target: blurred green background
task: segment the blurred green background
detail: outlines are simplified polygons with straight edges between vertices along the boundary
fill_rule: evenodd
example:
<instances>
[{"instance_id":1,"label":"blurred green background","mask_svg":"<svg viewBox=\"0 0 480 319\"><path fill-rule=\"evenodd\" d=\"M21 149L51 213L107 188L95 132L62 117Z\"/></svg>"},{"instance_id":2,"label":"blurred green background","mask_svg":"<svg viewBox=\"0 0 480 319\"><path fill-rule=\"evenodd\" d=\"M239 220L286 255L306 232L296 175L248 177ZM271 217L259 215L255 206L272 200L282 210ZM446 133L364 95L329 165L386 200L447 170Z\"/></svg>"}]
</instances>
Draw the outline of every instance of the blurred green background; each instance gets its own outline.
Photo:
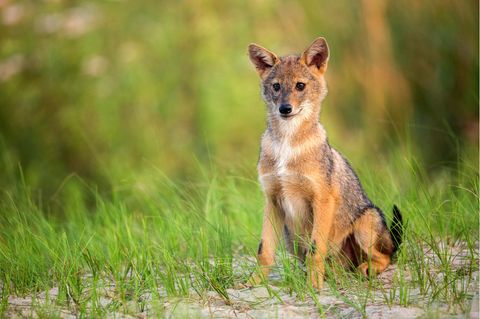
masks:
<instances>
[{"instance_id":1,"label":"blurred green background","mask_svg":"<svg viewBox=\"0 0 480 319\"><path fill-rule=\"evenodd\" d=\"M301 52L317 36L327 37L331 51L328 74L329 94L323 105L322 119L332 143L356 163L366 162L373 171L404 151L414 154L431 175L456 166L459 160L478 166L478 1L436 0L383 1L379 0L349 1L93 1L18 1L0 0L0 177L0 186L7 187L17 181L21 173L29 186L41 190L45 197L53 196L71 174L107 190L131 182L141 186L159 171L173 178L195 178L204 165L224 170L240 166L248 176L254 176L260 137L265 125L265 109L259 93L259 80L247 57L246 46L255 41L281 55Z\"/></svg>"}]
</instances>

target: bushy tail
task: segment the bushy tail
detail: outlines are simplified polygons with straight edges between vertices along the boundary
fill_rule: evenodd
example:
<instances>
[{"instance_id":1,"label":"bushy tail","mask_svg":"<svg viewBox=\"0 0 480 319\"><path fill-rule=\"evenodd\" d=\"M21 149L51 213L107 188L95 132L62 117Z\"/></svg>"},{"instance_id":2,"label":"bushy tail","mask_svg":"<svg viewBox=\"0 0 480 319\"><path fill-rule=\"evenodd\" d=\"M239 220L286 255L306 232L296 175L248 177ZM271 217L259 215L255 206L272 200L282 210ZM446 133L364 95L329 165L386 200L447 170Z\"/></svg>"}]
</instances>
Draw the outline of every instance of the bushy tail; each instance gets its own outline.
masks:
<instances>
[{"instance_id":1,"label":"bushy tail","mask_svg":"<svg viewBox=\"0 0 480 319\"><path fill-rule=\"evenodd\" d=\"M400 211L396 205L394 205L393 208L393 218L392 223L390 228L390 232L393 240L394 248L394 252L396 252L401 244L402 243L403 235L403 219L401 214Z\"/></svg>"}]
</instances>

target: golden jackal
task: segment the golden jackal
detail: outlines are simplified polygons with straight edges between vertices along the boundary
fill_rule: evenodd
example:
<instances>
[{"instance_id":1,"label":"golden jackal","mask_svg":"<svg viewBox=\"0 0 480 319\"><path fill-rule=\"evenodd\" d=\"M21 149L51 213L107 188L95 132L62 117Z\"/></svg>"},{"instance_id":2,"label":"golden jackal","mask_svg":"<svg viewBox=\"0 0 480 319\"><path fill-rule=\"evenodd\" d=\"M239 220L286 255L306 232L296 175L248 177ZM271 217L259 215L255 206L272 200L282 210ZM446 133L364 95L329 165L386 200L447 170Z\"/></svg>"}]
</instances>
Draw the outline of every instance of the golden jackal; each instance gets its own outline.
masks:
<instances>
[{"instance_id":1,"label":"golden jackal","mask_svg":"<svg viewBox=\"0 0 480 319\"><path fill-rule=\"evenodd\" d=\"M252 43L249 47L249 57L260 76L262 95L267 105L268 125L261 141L261 150L258 165L258 174L266 200L262 233L258 251L258 258L263 274L253 274L248 283L252 285L258 284L262 278L266 278L273 263L279 235L283 231L287 249L307 263L308 277L314 287L321 288L323 284L325 258L328 252L341 256L340 260L345 266L350 265L356 267L365 275L382 272L389 264L401 241L402 233L402 218L398 209L394 206L392 228L388 230L383 212L371 202L365 193L357 176L345 158L329 145L325 130L318 120L322 101L327 93L325 74L329 57L329 49L325 38L318 38L300 56L294 55L279 57L262 47Z\"/></svg>"}]
</instances>

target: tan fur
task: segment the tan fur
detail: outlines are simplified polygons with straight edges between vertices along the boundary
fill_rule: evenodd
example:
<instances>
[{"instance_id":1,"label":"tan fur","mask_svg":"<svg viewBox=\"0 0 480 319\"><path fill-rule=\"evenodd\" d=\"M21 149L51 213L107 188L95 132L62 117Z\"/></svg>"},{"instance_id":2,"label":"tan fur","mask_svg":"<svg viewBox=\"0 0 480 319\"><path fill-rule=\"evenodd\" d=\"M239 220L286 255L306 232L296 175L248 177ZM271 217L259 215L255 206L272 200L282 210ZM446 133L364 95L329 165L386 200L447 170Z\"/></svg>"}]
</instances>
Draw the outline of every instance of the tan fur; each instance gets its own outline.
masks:
<instances>
[{"instance_id":1,"label":"tan fur","mask_svg":"<svg viewBox=\"0 0 480 319\"><path fill-rule=\"evenodd\" d=\"M249 281L252 285L267 277L271 266L274 262L275 250L284 228L294 237L301 239L297 242L302 248L311 252L307 257L308 277L313 286L318 288L322 287L325 269L324 261L329 251L342 255L344 264L353 263L366 276L369 268L376 272L381 272L388 266L393 248L390 237L380 225L382 222L375 210L365 212L358 218L355 213L346 211L352 204L346 201L345 189L352 179L351 169L341 155L329 146L324 128L318 121L321 103L327 92L324 76L328 60L328 47L325 39L319 38L300 56L290 56L279 58L273 53L259 46L253 44L249 46L250 59L255 66L262 80L262 95L267 104L268 118L268 127L261 140L261 150L258 166L259 178L266 200L261 243L259 247L258 258L262 273L253 275ZM279 105L290 104L292 112L287 116L279 113ZM302 90L297 88L299 82L304 83L306 87ZM277 91L271 87L277 83L282 88ZM360 200L359 207L365 206ZM366 203L371 203L359 196Z\"/></svg>"}]
</instances>

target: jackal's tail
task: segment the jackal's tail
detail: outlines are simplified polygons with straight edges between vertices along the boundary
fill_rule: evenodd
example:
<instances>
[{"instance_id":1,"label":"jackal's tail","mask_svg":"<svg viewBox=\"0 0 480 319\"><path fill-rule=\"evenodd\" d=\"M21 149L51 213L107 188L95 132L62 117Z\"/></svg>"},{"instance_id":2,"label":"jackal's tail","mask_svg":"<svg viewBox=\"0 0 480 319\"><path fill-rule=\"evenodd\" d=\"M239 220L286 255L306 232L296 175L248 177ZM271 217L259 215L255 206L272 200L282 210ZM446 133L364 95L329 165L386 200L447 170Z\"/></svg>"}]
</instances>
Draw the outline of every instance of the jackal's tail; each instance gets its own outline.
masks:
<instances>
[{"instance_id":1,"label":"jackal's tail","mask_svg":"<svg viewBox=\"0 0 480 319\"><path fill-rule=\"evenodd\" d=\"M390 233L392 237L394 248L393 252L397 251L402 242L403 236L403 219L401 214L400 211L396 205L394 205L393 208L393 216L392 223L390 229Z\"/></svg>"}]
</instances>

